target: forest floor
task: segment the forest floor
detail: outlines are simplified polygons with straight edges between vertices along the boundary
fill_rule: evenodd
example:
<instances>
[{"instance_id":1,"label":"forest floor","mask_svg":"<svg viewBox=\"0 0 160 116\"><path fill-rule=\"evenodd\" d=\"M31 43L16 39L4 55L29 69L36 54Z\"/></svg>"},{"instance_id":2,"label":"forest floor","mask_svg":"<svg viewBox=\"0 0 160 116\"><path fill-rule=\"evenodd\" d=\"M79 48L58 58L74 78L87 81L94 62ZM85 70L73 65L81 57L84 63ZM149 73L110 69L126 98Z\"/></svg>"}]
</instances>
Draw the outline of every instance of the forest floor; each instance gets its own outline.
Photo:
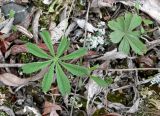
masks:
<instances>
[{"instance_id":1,"label":"forest floor","mask_svg":"<svg viewBox=\"0 0 160 116\"><path fill-rule=\"evenodd\" d=\"M160 4L158 0L69 0L0 0L0 77L0 116L160 116L160 26Z\"/></svg>"}]
</instances>

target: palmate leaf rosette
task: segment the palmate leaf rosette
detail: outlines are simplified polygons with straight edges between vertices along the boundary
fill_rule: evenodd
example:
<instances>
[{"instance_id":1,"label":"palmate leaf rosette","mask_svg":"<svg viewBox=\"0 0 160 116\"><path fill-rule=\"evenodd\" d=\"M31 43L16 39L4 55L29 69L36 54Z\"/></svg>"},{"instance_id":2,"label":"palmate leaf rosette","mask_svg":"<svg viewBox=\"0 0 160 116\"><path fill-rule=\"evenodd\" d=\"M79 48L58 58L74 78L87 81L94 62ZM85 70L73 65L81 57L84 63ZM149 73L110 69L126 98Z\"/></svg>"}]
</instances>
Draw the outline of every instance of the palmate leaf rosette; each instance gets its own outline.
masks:
<instances>
[{"instance_id":1,"label":"palmate leaf rosette","mask_svg":"<svg viewBox=\"0 0 160 116\"><path fill-rule=\"evenodd\" d=\"M70 43L68 39L69 38L63 37L62 36L61 41L58 47L57 52L56 54L54 51L53 46L52 44L50 35L48 31L44 31L40 33L40 34L50 53L48 54L37 46L37 45L31 43L27 43L26 45L29 53L33 54L33 55L43 59L48 59L45 61L29 63L23 66L22 68L23 72L28 74L31 73L38 71L46 67L48 67L48 72L46 72L42 81L42 91L46 93L50 88L53 81L54 76L56 75L56 78L58 86L59 89L63 96L64 95L68 94L72 91L71 90L70 82L64 71L64 69L66 69L65 71L67 71L76 76L86 76L90 74L90 72L87 68L73 64L66 63L67 59L68 60L79 58L83 56L87 53L87 49L83 48L81 48L67 55L63 56L64 52L69 48Z\"/></svg>"},{"instance_id":2,"label":"palmate leaf rosette","mask_svg":"<svg viewBox=\"0 0 160 116\"><path fill-rule=\"evenodd\" d=\"M136 31L135 29L139 26L140 26L142 22L142 18L136 14L126 13L125 16L118 17L116 20L109 21L108 24L108 25L113 31L110 35L111 41L114 43L120 43L119 46L119 51L120 51L126 54L129 54L130 50L131 47L132 49L135 53L139 55L144 55L142 54L146 53L147 49L144 43L139 39L140 37L140 31Z\"/></svg>"}]
</instances>

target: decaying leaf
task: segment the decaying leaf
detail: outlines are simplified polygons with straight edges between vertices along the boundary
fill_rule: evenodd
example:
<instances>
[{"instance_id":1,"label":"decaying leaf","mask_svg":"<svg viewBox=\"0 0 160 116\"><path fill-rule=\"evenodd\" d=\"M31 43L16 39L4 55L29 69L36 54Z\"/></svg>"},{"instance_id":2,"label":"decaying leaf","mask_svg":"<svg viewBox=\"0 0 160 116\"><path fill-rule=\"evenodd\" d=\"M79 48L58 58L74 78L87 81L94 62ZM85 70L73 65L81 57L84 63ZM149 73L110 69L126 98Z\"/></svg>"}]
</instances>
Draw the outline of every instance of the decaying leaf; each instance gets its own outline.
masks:
<instances>
[{"instance_id":1,"label":"decaying leaf","mask_svg":"<svg viewBox=\"0 0 160 116\"><path fill-rule=\"evenodd\" d=\"M92 110L91 109L89 105L91 100L92 100L94 96L99 94L102 90L102 88L93 80L91 78L86 86L87 92L87 105L86 106L88 114L89 112L90 114ZM101 77L102 75L102 71L96 70L92 73L94 74L92 75L99 76Z\"/></svg>"},{"instance_id":2,"label":"decaying leaf","mask_svg":"<svg viewBox=\"0 0 160 116\"><path fill-rule=\"evenodd\" d=\"M140 98L138 98L134 104L127 112L130 113L135 113L139 110L138 109L140 102Z\"/></svg>"},{"instance_id":3,"label":"decaying leaf","mask_svg":"<svg viewBox=\"0 0 160 116\"><path fill-rule=\"evenodd\" d=\"M0 81L4 83L5 85L18 87L19 86L28 84L30 81L35 81L40 79L43 78L44 75L47 70L48 69L42 69L44 70L40 70L42 71L36 75L35 76L24 79L21 78L16 76L16 75L8 73L1 74L0 77Z\"/></svg>"},{"instance_id":4,"label":"decaying leaf","mask_svg":"<svg viewBox=\"0 0 160 116\"><path fill-rule=\"evenodd\" d=\"M44 105L44 110L42 115L44 116L45 115L50 114L50 116L59 116L56 111L58 110L62 110L62 109L59 105L52 103L51 103L47 101L46 101Z\"/></svg>"},{"instance_id":5,"label":"decaying leaf","mask_svg":"<svg viewBox=\"0 0 160 116\"><path fill-rule=\"evenodd\" d=\"M123 110L127 108L127 106L126 108L123 104L119 103L112 103L108 104L109 109L110 108L113 108L117 110Z\"/></svg>"},{"instance_id":6,"label":"decaying leaf","mask_svg":"<svg viewBox=\"0 0 160 116\"><path fill-rule=\"evenodd\" d=\"M9 21L0 32L6 34L8 34L10 31L13 25L14 18L11 18Z\"/></svg>"},{"instance_id":7,"label":"decaying leaf","mask_svg":"<svg viewBox=\"0 0 160 116\"><path fill-rule=\"evenodd\" d=\"M19 53L23 53L28 51L27 50L26 45L16 45L12 46L10 50L10 54L15 55Z\"/></svg>"},{"instance_id":8,"label":"decaying leaf","mask_svg":"<svg viewBox=\"0 0 160 116\"><path fill-rule=\"evenodd\" d=\"M9 47L11 43L7 41L3 40L0 40L0 49L2 53L5 53Z\"/></svg>"},{"instance_id":9,"label":"decaying leaf","mask_svg":"<svg viewBox=\"0 0 160 116\"><path fill-rule=\"evenodd\" d=\"M75 21L80 28L85 29L85 27L88 32L92 32L92 33L98 30L96 29L98 28L96 28L91 24L87 22L83 19L75 19ZM87 24L85 24L85 23L86 23ZM86 28L85 26L86 25Z\"/></svg>"},{"instance_id":10,"label":"decaying leaf","mask_svg":"<svg viewBox=\"0 0 160 116\"><path fill-rule=\"evenodd\" d=\"M32 113L36 116L41 116L41 115L38 109L34 108L35 107L25 106L23 111L29 113L30 112L34 112Z\"/></svg>"},{"instance_id":11,"label":"decaying leaf","mask_svg":"<svg viewBox=\"0 0 160 116\"><path fill-rule=\"evenodd\" d=\"M42 10L39 9L36 13L32 23L33 36L36 43L38 43L38 31L39 23L39 19L42 13Z\"/></svg>"},{"instance_id":12,"label":"decaying leaf","mask_svg":"<svg viewBox=\"0 0 160 116\"><path fill-rule=\"evenodd\" d=\"M50 5L51 4L53 0L43 0L43 3L47 5Z\"/></svg>"},{"instance_id":13,"label":"decaying leaf","mask_svg":"<svg viewBox=\"0 0 160 116\"><path fill-rule=\"evenodd\" d=\"M16 29L20 32L27 36L29 38L33 38L33 36L31 32L30 32L25 28L19 25L16 25Z\"/></svg>"},{"instance_id":14,"label":"decaying leaf","mask_svg":"<svg viewBox=\"0 0 160 116\"><path fill-rule=\"evenodd\" d=\"M63 21L59 23L56 27L52 26L54 27L50 27L49 31L50 30L51 37L53 42L52 41L53 44L59 40L65 33L65 31L68 25L68 19L64 19Z\"/></svg>"},{"instance_id":15,"label":"decaying leaf","mask_svg":"<svg viewBox=\"0 0 160 116\"><path fill-rule=\"evenodd\" d=\"M105 7L112 7L114 5L112 4L116 2L116 0L93 0L91 4L91 7L100 7L98 8Z\"/></svg>"},{"instance_id":16,"label":"decaying leaf","mask_svg":"<svg viewBox=\"0 0 160 116\"><path fill-rule=\"evenodd\" d=\"M121 52L118 52L117 49L114 49L114 50L107 52L101 57L96 59L97 60L112 60L119 59L123 59L129 57L127 55Z\"/></svg>"},{"instance_id":17,"label":"decaying leaf","mask_svg":"<svg viewBox=\"0 0 160 116\"><path fill-rule=\"evenodd\" d=\"M149 100L151 104L155 106L159 111L160 109L160 100L152 99Z\"/></svg>"}]
</instances>

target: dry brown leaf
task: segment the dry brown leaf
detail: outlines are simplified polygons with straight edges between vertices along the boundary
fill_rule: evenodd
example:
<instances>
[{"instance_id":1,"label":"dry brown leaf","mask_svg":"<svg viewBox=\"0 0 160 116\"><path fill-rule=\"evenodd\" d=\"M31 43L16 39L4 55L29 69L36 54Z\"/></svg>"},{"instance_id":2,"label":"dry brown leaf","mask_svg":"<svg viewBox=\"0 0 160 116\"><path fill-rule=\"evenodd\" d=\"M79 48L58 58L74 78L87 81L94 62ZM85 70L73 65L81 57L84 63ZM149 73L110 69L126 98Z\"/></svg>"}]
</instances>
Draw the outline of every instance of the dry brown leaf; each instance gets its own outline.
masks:
<instances>
[{"instance_id":1,"label":"dry brown leaf","mask_svg":"<svg viewBox=\"0 0 160 116\"><path fill-rule=\"evenodd\" d=\"M138 109L140 102L140 98L138 98L131 108L126 112L131 113L135 113L139 110Z\"/></svg>"},{"instance_id":2,"label":"dry brown leaf","mask_svg":"<svg viewBox=\"0 0 160 116\"><path fill-rule=\"evenodd\" d=\"M58 110L62 110L62 108L60 106L53 103L51 103L47 101L45 101L43 114L42 115L44 116L48 114L50 114L50 116L60 116L55 112Z\"/></svg>"},{"instance_id":3,"label":"dry brown leaf","mask_svg":"<svg viewBox=\"0 0 160 116\"><path fill-rule=\"evenodd\" d=\"M56 27L52 26L54 27L50 27L50 29L49 29L51 34L51 38L53 42L53 44L57 42L65 33L65 31L68 25L68 19L64 19L63 21L59 23ZM53 23L52 22L52 24L53 24Z\"/></svg>"},{"instance_id":4,"label":"dry brown leaf","mask_svg":"<svg viewBox=\"0 0 160 116\"><path fill-rule=\"evenodd\" d=\"M120 114L116 113L110 113L106 115L102 115L105 116L122 116Z\"/></svg>"},{"instance_id":5,"label":"dry brown leaf","mask_svg":"<svg viewBox=\"0 0 160 116\"><path fill-rule=\"evenodd\" d=\"M76 19L78 18L74 19L78 26L83 29L84 29L85 27L88 32L92 32L92 33L98 30L96 29L98 28L96 28L91 24L87 22L83 19ZM85 23L86 23L87 24L85 24ZM86 28L85 26L86 25Z\"/></svg>"},{"instance_id":6,"label":"dry brown leaf","mask_svg":"<svg viewBox=\"0 0 160 116\"><path fill-rule=\"evenodd\" d=\"M42 13L42 10L39 9L36 13L33 20L32 24L33 36L36 43L38 43L38 29L39 23L39 19Z\"/></svg>"},{"instance_id":7,"label":"dry brown leaf","mask_svg":"<svg viewBox=\"0 0 160 116\"><path fill-rule=\"evenodd\" d=\"M116 0L93 0L91 4L91 7L100 7L98 8L105 7L112 7L114 5L112 4L116 2Z\"/></svg>"},{"instance_id":8,"label":"dry brown leaf","mask_svg":"<svg viewBox=\"0 0 160 116\"><path fill-rule=\"evenodd\" d=\"M40 71L41 72L36 75L35 76L24 79L21 78L16 76L16 75L8 73L1 74L0 77L0 81L4 83L5 85L19 87L17 86L25 85L32 81L36 81L42 78L43 78L44 75L47 70L48 69L44 69Z\"/></svg>"},{"instance_id":9,"label":"dry brown leaf","mask_svg":"<svg viewBox=\"0 0 160 116\"><path fill-rule=\"evenodd\" d=\"M121 52L118 52L117 49L115 49L111 51L105 53L102 57L96 58L96 60L112 60L119 59L123 59L129 57L127 55Z\"/></svg>"},{"instance_id":10,"label":"dry brown leaf","mask_svg":"<svg viewBox=\"0 0 160 116\"><path fill-rule=\"evenodd\" d=\"M11 18L9 21L0 32L4 34L8 34L10 31L13 25L14 18Z\"/></svg>"},{"instance_id":11,"label":"dry brown leaf","mask_svg":"<svg viewBox=\"0 0 160 116\"><path fill-rule=\"evenodd\" d=\"M23 53L28 51L27 50L26 45L16 45L12 46L10 50L10 54L15 55L19 53Z\"/></svg>"},{"instance_id":12,"label":"dry brown leaf","mask_svg":"<svg viewBox=\"0 0 160 116\"><path fill-rule=\"evenodd\" d=\"M30 32L25 28L19 25L16 25L16 29L20 32L25 35L29 38L33 38L33 36L31 32Z\"/></svg>"}]
</instances>

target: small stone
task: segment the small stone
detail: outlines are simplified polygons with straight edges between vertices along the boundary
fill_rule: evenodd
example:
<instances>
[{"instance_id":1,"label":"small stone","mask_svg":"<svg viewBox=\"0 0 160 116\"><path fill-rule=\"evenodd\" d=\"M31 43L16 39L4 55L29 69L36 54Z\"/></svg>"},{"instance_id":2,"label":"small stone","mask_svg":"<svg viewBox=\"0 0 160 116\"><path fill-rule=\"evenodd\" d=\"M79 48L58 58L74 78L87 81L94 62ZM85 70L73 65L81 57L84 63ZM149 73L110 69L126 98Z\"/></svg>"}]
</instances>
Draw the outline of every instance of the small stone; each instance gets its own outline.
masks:
<instances>
[{"instance_id":1,"label":"small stone","mask_svg":"<svg viewBox=\"0 0 160 116\"><path fill-rule=\"evenodd\" d=\"M22 22L24 19L25 21L25 19L28 14L27 7L19 5L15 3L10 3L6 4L1 7L2 11L2 12L6 18L9 18L10 9L11 10L15 11L15 15L14 24L18 24Z\"/></svg>"}]
</instances>

